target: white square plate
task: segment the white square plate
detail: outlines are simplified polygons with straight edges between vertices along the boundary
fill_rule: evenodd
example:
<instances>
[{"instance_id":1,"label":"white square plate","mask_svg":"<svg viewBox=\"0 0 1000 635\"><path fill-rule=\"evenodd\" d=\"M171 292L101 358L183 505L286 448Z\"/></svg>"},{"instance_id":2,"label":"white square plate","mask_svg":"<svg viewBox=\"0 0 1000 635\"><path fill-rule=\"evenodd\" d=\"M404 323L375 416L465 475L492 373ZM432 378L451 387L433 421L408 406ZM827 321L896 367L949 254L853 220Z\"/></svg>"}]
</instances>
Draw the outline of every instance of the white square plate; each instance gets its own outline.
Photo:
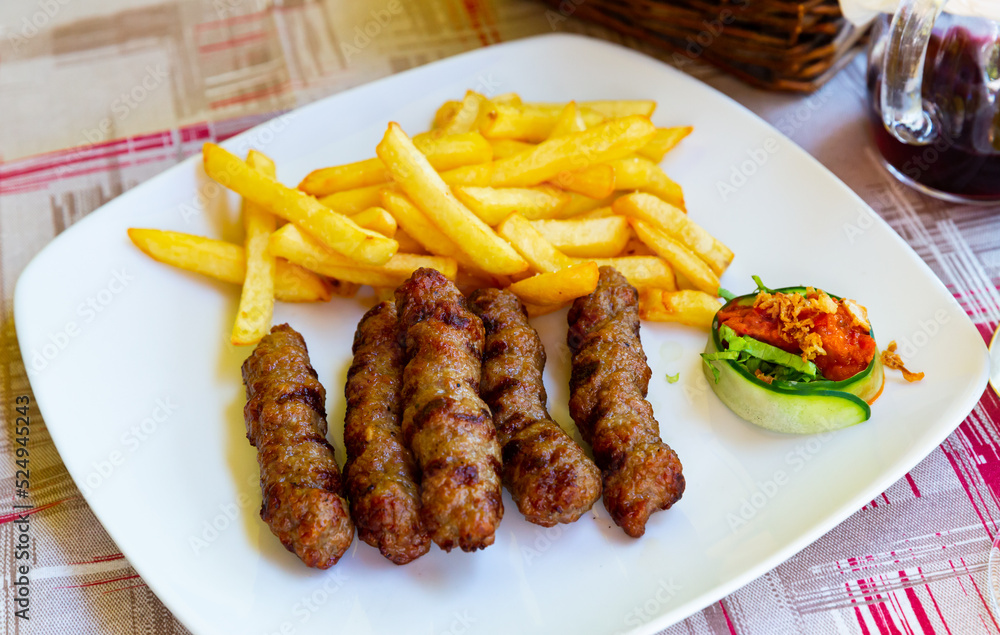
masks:
<instances>
[{"instance_id":1,"label":"white square plate","mask_svg":"<svg viewBox=\"0 0 1000 635\"><path fill-rule=\"evenodd\" d=\"M292 185L313 168L370 157L389 120L397 121L411 134L427 128L436 106L470 88L493 93L515 91L531 102L648 97L660 102L653 119L658 125L693 125L696 131L668 156L663 166L685 189L690 216L734 249L737 258L722 283L739 294L750 291L752 273L772 287L812 284L867 304L879 342L899 340L911 366L928 374L922 383L909 385L893 372L869 422L822 438L781 436L752 426L733 416L710 391L699 365L707 334L680 326L645 323L641 335L654 374L649 393L664 436L683 460L689 488L674 509L652 516L643 539L631 540L611 524L602 505L573 525L545 530L524 522L509 498L495 544L479 554L432 552L409 566L396 567L359 540L329 572L309 570L283 549L260 520L255 452L244 439L240 366L249 351L227 344L239 290L155 263L129 244L127 227L157 227L240 241L237 198L208 183L196 156L111 201L54 240L23 272L14 295L17 333L37 402L65 464L105 527L145 581L186 626L197 634L348 633L654 633L733 591L791 556L888 487L944 439L965 417L982 393L989 370L984 342L960 307L920 258L850 190L802 150L739 105L697 81L646 56L599 41L556 34L487 48L401 74L312 104L224 143L234 152L257 146L277 161L279 179ZM354 328L364 309L357 300L336 299L327 305L277 305L274 323L288 322L304 334L327 395L332 435L342 462L343 389ZM569 428L565 311L535 320L548 351L547 384L553 417ZM681 382L669 385L664 376L678 372Z\"/></svg>"}]
</instances>

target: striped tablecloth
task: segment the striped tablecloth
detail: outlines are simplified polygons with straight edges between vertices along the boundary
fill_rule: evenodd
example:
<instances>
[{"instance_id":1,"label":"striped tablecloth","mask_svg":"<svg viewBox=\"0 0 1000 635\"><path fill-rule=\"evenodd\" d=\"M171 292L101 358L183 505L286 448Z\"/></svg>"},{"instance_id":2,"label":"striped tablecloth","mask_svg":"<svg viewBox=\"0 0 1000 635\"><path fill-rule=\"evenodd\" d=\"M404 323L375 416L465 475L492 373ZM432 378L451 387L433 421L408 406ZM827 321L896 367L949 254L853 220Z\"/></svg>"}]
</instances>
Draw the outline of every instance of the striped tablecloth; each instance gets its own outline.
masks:
<instances>
[{"instance_id":1,"label":"striped tablecloth","mask_svg":"<svg viewBox=\"0 0 1000 635\"><path fill-rule=\"evenodd\" d=\"M15 398L31 392L16 341L12 312L12 291L22 269L52 238L103 203L199 150L203 141L225 139L278 113L353 85L476 47L558 29L623 40L573 20L571 1L559 13L525 0L432 0L428 2L323 0L6 0L0 7L0 398L0 417L7 433L0 438L0 564L4 573L0 613L7 633L186 633L143 583L94 517L67 473L40 420L33 419L31 437L31 526L32 602L29 622L15 616L17 524ZM670 633L882 633L1000 633L985 581L988 553L1000 519L1000 400L988 390L966 421L909 474L813 545L751 584L666 631ZM1000 317L1000 295L996 286L1000 256L1000 207L965 208L930 200L894 182L880 166L866 129L863 59L861 55L827 87L811 97L768 94L751 89L694 62L683 68L744 103L809 151L862 196L933 267L988 340Z\"/></svg>"}]
</instances>

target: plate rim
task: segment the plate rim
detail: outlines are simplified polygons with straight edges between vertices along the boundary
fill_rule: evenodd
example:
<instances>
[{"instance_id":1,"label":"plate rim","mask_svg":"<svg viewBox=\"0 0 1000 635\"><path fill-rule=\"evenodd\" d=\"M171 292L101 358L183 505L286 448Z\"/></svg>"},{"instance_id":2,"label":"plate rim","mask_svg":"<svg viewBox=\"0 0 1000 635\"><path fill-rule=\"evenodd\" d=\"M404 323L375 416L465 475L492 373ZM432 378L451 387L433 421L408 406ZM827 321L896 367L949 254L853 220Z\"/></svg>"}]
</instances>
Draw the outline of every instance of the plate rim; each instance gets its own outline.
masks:
<instances>
[{"instance_id":1,"label":"plate rim","mask_svg":"<svg viewBox=\"0 0 1000 635\"><path fill-rule=\"evenodd\" d=\"M890 237L903 246L911 259L928 279L943 291L955 311L962 316L962 327L978 332L970 317L931 268L896 231L855 192L828 168L778 129L745 106L712 86L658 59L622 45L578 34L552 33L519 39L468 51L365 83L284 112L220 143L224 147L236 145L265 128L276 118L291 113L304 114L315 108L322 108L329 102L415 75L432 72L479 57L489 57L503 50L537 47L583 46L603 48L633 57L637 62L671 73L682 82L700 84L718 99L756 119L797 155L796 160L805 160L825 174L831 186L841 190L887 230ZM966 412L954 424L948 423L921 444L915 445L880 478L859 491L817 523L768 557L729 579L625 632L637 634L653 634L681 621L748 584L787 561L851 516L867 502L896 482L938 447L967 417L981 398L989 380L990 360L986 343L982 341L976 380L968 383L964 394L952 402L961 404L959 411ZM34 276L33 271L62 251L63 244L111 205L119 205L179 171L200 160L200 152L189 157L146 180L92 212L56 236L33 257L18 276L13 295L13 312L15 327L25 321L25 299L28 281ZM132 562L126 559L178 621L197 634L210 629L199 613L167 583L158 584L154 568ZM74 484L109 536L118 544L117 529L108 526L67 467ZM33 395L35 391L26 356L25 329L16 329L19 347ZM58 433L52 434L42 401L36 398L35 403L57 450L62 454Z\"/></svg>"}]
</instances>

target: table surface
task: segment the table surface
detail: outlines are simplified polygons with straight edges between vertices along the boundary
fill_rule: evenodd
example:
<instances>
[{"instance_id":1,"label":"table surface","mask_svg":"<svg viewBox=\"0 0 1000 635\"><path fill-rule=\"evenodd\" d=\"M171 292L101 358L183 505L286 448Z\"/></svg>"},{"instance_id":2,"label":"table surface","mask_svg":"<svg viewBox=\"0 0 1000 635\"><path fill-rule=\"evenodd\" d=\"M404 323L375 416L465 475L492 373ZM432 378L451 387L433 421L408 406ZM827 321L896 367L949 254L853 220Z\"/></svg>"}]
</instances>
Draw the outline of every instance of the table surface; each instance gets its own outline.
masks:
<instances>
[{"instance_id":1,"label":"table surface","mask_svg":"<svg viewBox=\"0 0 1000 635\"><path fill-rule=\"evenodd\" d=\"M354 85L483 45L559 30L607 38L656 55L645 46L574 19L568 0L561 13L527 0L428 0L423 2L319 0L6 0L0 6L0 379L0 418L9 432L0 442L0 565L4 574L0 613L6 633L187 633L132 569L82 499L39 419L33 419L31 438L31 513L32 602L29 622L16 618L13 607L15 495L13 421L16 396L31 394L15 335L11 301L17 277L31 258L57 234L110 199L199 150L202 138L225 139L276 114ZM989 389L966 422L904 478L791 560L664 633L1000 633L997 619L991 612L986 570L989 551L1000 521L1000 399ZM1000 295L996 286L1000 253L1000 206L960 207L930 199L895 182L881 166L866 127L863 55L859 55L827 86L812 96L765 93L693 61L682 68L743 103L806 149L857 192L914 248L950 289L988 341L1000 318Z\"/></svg>"}]
</instances>

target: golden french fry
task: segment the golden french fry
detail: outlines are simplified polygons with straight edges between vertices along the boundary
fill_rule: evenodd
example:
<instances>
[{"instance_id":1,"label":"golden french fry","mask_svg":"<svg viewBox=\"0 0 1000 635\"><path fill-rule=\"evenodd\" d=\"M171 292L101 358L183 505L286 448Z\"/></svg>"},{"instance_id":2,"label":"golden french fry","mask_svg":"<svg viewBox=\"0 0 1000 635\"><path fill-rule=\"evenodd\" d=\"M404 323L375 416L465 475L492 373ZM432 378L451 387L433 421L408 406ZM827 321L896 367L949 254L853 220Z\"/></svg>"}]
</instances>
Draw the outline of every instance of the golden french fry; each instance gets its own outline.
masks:
<instances>
[{"instance_id":1,"label":"golden french fry","mask_svg":"<svg viewBox=\"0 0 1000 635\"><path fill-rule=\"evenodd\" d=\"M392 183L383 183L342 191L319 198L318 202L336 213L350 217L360 213L369 208L378 206L380 199L379 194L385 187L392 187Z\"/></svg>"},{"instance_id":2,"label":"golden french fry","mask_svg":"<svg viewBox=\"0 0 1000 635\"><path fill-rule=\"evenodd\" d=\"M569 304L544 305L524 304L528 317L536 317L548 314L565 308Z\"/></svg>"},{"instance_id":3,"label":"golden french fry","mask_svg":"<svg viewBox=\"0 0 1000 635\"><path fill-rule=\"evenodd\" d=\"M548 241L522 216L518 214L512 214L497 226L496 230L499 235L510 243L524 258L536 272L547 273L555 272L573 265L575 261L558 250Z\"/></svg>"},{"instance_id":4,"label":"golden french fry","mask_svg":"<svg viewBox=\"0 0 1000 635\"><path fill-rule=\"evenodd\" d=\"M647 289L640 294L639 309L640 318L644 320L666 322L675 322L710 330L715 315L722 305L714 295L695 290L665 291L661 289Z\"/></svg>"},{"instance_id":5,"label":"golden french fry","mask_svg":"<svg viewBox=\"0 0 1000 635\"><path fill-rule=\"evenodd\" d=\"M492 147L494 160L502 159L525 151L534 148L535 144L509 139L492 139L488 141Z\"/></svg>"},{"instance_id":6,"label":"golden french fry","mask_svg":"<svg viewBox=\"0 0 1000 635\"><path fill-rule=\"evenodd\" d=\"M656 255L648 246L636 237L632 231L629 240L619 255L622 256L635 256L639 255L643 256ZM678 286L681 286L679 275L674 271Z\"/></svg>"},{"instance_id":7,"label":"golden french fry","mask_svg":"<svg viewBox=\"0 0 1000 635\"><path fill-rule=\"evenodd\" d=\"M232 284L243 284L246 273L246 259L245 250L242 246L194 235L154 229L129 228L128 234L133 243L141 250L156 261ZM276 299L286 302L307 302L328 301L333 291L332 282L303 268L279 258L276 262L276 271L274 289Z\"/></svg>"},{"instance_id":8,"label":"golden french fry","mask_svg":"<svg viewBox=\"0 0 1000 635\"><path fill-rule=\"evenodd\" d=\"M517 93L509 92L491 97L490 101L497 104L509 104L516 105L522 103L521 97Z\"/></svg>"},{"instance_id":9,"label":"golden french fry","mask_svg":"<svg viewBox=\"0 0 1000 635\"><path fill-rule=\"evenodd\" d=\"M633 116L601 123L585 131L543 141L533 149L494 162L493 186L529 186L550 180L561 172L568 170L579 170L594 164L605 163L627 156L647 143L656 129L646 117Z\"/></svg>"},{"instance_id":10,"label":"golden french fry","mask_svg":"<svg viewBox=\"0 0 1000 635\"><path fill-rule=\"evenodd\" d=\"M434 268L450 279L454 279L457 271L457 262L451 258L397 253L386 263L379 266L361 265L329 250L293 224L287 224L271 235L269 249L273 253L317 273L353 283L395 288L401 284L417 269L424 267Z\"/></svg>"},{"instance_id":11,"label":"golden french fry","mask_svg":"<svg viewBox=\"0 0 1000 635\"><path fill-rule=\"evenodd\" d=\"M620 190L639 190L653 194L682 210L685 208L682 188L665 174L660 167L645 157L632 156L617 160L610 163L613 168L615 176L615 187Z\"/></svg>"},{"instance_id":12,"label":"golden french fry","mask_svg":"<svg viewBox=\"0 0 1000 635\"><path fill-rule=\"evenodd\" d=\"M459 246L481 270L496 274L513 274L524 270L528 265L511 246L499 237L481 220L461 203L397 124L392 122L376 150L378 155L389 168L396 182L418 208L425 213L440 230Z\"/></svg>"},{"instance_id":13,"label":"golden french fry","mask_svg":"<svg viewBox=\"0 0 1000 635\"><path fill-rule=\"evenodd\" d=\"M661 230L634 217L629 217L629 221L641 241L665 260L675 269L686 277L696 289L710 293L717 293L719 286L719 278L706 263L690 250Z\"/></svg>"},{"instance_id":14,"label":"golden french fry","mask_svg":"<svg viewBox=\"0 0 1000 635\"><path fill-rule=\"evenodd\" d=\"M569 193L569 200L566 204L560 211L559 218L567 219L580 217L583 214L605 207L610 207L615 199L615 194L601 199L596 199L576 193Z\"/></svg>"},{"instance_id":15,"label":"golden french fry","mask_svg":"<svg viewBox=\"0 0 1000 635\"><path fill-rule=\"evenodd\" d=\"M556 220L534 220L529 223L560 252L572 257L612 257L620 254L633 233L624 217L613 215L605 218Z\"/></svg>"},{"instance_id":16,"label":"golden french fry","mask_svg":"<svg viewBox=\"0 0 1000 635\"><path fill-rule=\"evenodd\" d=\"M556 214L560 208L568 202L568 196L552 188L543 189L521 188L503 188L460 186L452 189L459 200L488 225L494 226L512 213L517 212L528 218L546 218Z\"/></svg>"},{"instance_id":17,"label":"golden french fry","mask_svg":"<svg viewBox=\"0 0 1000 635\"><path fill-rule=\"evenodd\" d=\"M614 211L618 214L639 219L663 231L694 253L706 263L716 275L721 275L732 261L734 254L730 249L689 218L687 214L666 202L652 195L643 193L634 193L618 198L613 205Z\"/></svg>"},{"instance_id":18,"label":"golden french fry","mask_svg":"<svg viewBox=\"0 0 1000 635\"><path fill-rule=\"evenodd\" d=\"M400 245L399 251L404 253L421 254L428 254L430 253L424 246L402 229L398 229L394 237L394 238Z\"/></svg>"},{"instance_id":19,"label":"golden french fry","mask_svg":"<svg viewBox=\"0 0 1000 635\"><path fill-rule=\"evenodd\" d=\"M554 128L564 107L564 104L504 104L494 102L490 112L480 128L484 136L491 139L513 139L535 143L548 139ZM589 108L579 108L578 112L588 127L598 124L605 120L604 116Z\"/></svg>"},{"instance_id":20,"label":"golden french fry","mask_svg":"<svg viewBox=\"0 0 1000 635\"><path fill-rule=\"evenodd\" d=\"M673 149L676 145L693 131L693 127L689 126L682 127L658 128L652 139L644 146L637 151L637 153L657 163L662 161L666 153Z\"/></svg>"},{"instance_id":21,"label":"golden french fry","mask_svg":"<svg viewBox=\"0 0 1000 635\"><path fill-rule=\"evenodd\" d=\"M482 95L470 90L466 94L457 110L456 109L449 119L443 121L437 132L441 134L453 134L464 133L472 131L476 128L476 123L479 116L480 109L486 101Z\"/></svg>"},{"instance_id":22,"label":"golden french fry","mask_svg":"<svg viewBox=\"0 0 1000 635\"><path fill-rule=\"evenodd\" d=\"M440 173L441 178L448 186L459 186L463 185L474 186L488 186L492 182L493 166L492 162L476 164L459 167Z\"/></svg>"},{"instance_id":23,"label":"golden french fry","mask_svg":"<svg viewBox=\"0 0 1000 635\"><path fill-rule=\"evenodd\" d=\"M555 124L548 138L553 138L586 130L587 126L574 101L569 101L558 116Z\"/></svg>"},{"instance_id":24,"label":"golden french fry","mask_svg":"<svg viewBox=\"0 0 1000 635\"><path fill-rule=\"evenodd\" d=\"M591 165L581 170L560 172L551 182L557 186L565 190L578 193L592 198L599 199L610 196L616 188L616 178L614 169L609 164Z\"/></svg>"},{"instance_id":25,"label":"golden french fry","mask_svg":"<svg viewBox=\"0 0 1000 635\"><path fill-rule=\"evenodd\" d=\"M615 215L613 208L610 206L600 207L571 216L568 220L574 220L597 219L610 217Z\"/></svg>"},{"instance_id":26,"label":"golden french fry","mask_svg":"<svg viewBox=\"0 0 1000 635\"><path fill-rule=\"evenodd\" d=\"M654 100L599 100L595 101L583 101L580 105L595 111L608 118L617 118L632 115L640 115L648 117L652 116L657 104Z\"/></svg>"},{"instance_id":27,"label":"golden french fry","mask_svg":"<svg viewBox=\"0 0 1000 635\"><path fill-rule=\"evenodd\" d=\"M345 216L335 213L312 197L300 191L289 188L251 169L246 163L222 148L212 143L206 143L203 147L203 157L206 172L211 178L272 213L291 222L298 224L330 249L359 262L376 265L387 262L397 250L398 246L396 242L377 233L362 228Z\"/></svg>"},{"instance_id":28,"label":"golden french fry","mask_svg":"<svg viewBox=\"0 0 1000 635\"><path fill-rule=\"evenodd\" d=\"M423 154L437 171L447 171L464 166L490 162L493 157L493 147L478 131L440 136L426 134L418 135L412 141ZM392 176L378 157L358 162L316 170L307 175L299 185L297 189L321 198L334 193L390 182Z\"/></svg>"},{"instance_id":29,"label":"golden french fry","mask_svg":"<svg viewBox=\"0 0 1000 635\"><path fill-rule=\"evenodd\" d=\"M672 291L677 288L673 269L664 259L654 256L622 256L624 257L575 259L579 262L587 260L593 261L600 266L612 266L627 278L629 283L640 291L647 288L659 288Z\"/></svg>"},{"instance_id":30,"label":"golden french fry","mask_svg":"<svg viewBox=\"0 0 1000 635\"><path fill-rule=\"evenodd\" d=\"M377 206L368 208L356 214L351 216L351 219L361 227L375 231L389 238L394 238L397 228L397 224L394 218L389 212L382 208Z\"/></svg>"},{"instance_id":31,"label":"golden french fry","mask_svg":"<svg viewBox=\"0 0 1000 635\"><path fill-rule=\"evenodd\" d=\"M542 273L511 284L508 289L526 303L538 305L560 305L582 296L592 293L596 288L599 276L598 264L591 262L585 262L551 273Z\"/></svg>"},{"instance_id":32,"label":"golden french fry","mask_svg":"<svg viewBox=\"0 0 1000 635\"><path fill-rule=\"evenodd\" d=\"M462 106L462 101L454 100L450 100L443 103L436 112L432 124L432 128L436 130L441 128L454 118L455 114Z\"/></svg>"},{"instance_id":33,"label":"golden french fry","mask_svg":"<svg viewBox=\"0 0 1000 635\"><path fill-rule=\"evenodd\" d=\"M273 313L276 264L274 256L268 252L268 240L276 225L276 219L272 214L249 201L243 200L242 211L245 234L246 271L236 318L231 335L231 344L236 345L255 344L268 333ZM251 150L248 154L247 163L251 168L272 179L276 176L275 165L272 160L256 150Z\"/></svg>"}]
</instances>

